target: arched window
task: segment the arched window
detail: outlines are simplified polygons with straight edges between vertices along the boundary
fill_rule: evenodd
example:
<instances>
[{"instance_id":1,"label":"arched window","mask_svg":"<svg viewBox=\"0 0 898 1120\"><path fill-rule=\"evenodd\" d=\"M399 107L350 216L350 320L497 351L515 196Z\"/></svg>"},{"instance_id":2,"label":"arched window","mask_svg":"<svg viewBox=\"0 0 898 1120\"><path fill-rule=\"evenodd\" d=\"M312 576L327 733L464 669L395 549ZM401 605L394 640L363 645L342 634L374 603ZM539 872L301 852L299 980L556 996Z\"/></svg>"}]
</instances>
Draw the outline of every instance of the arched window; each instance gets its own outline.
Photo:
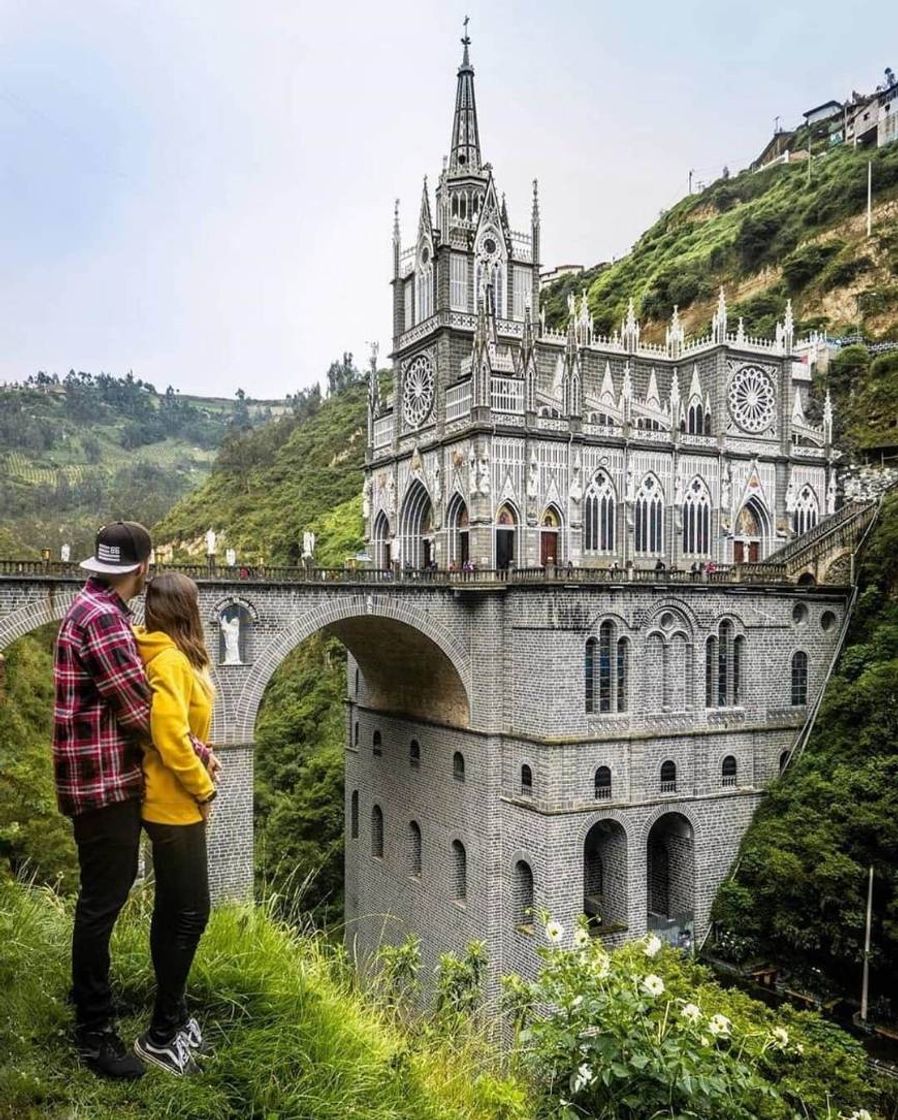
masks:
<instances>
[{"instance_id":1,"label":"arched window","mask_svg":"<svg viewBox=\"0 0 898 1120\"><path fill-rule=\"evenodd\" d=\"M803 651L797 651L793 654L791 666L791 702L793 706L807 705L808 673L808 655Z\"/></svg>"},{"instance_id":2,"label":"arched window","mask_svg":"<svg viewBox=\"0 0 898 1120\"><path fill-rule=\"evenodd\" d=\"M521 794L525 797L532 797L533 785L532 770L529 765L525 764L521 766Z\"/></svg>"},{"instance_id":3,"label":"arched window","mask_svg":"<svg viewBox=\"0 0 898 1120\"><path fill-rule=\"evenodd\" d=\"M422 250L421 263L417 272L417 321L420 322L430 317L433 312L432 300L433 290L433 273L432 266L426 262L429 260L429 251L426 247Z\"/></svg>"},{"instance_id":4,"label":"arched window","mask_svg":"<svg viewBox=\"0 0 898 1120\"><path fill-rule=\"evenodd\" d=\"M745 661L745 639L743 635L734 636L734 624L725 618L719 625L717 635L710 636L706 643L705 707L735 707L744 704L743 686Z\"/></svg>"},{"instance_id":5,"label":"arched window","mask_svg":"<svg viewBox=\"0 0 898 1120\"><path fill-rule=\"evenodd\" d=\"M667 760L662 763L660 774L660 789L662 793L669 793L676 792L676 764L671 760Z\"/></svg>"},{"instance_id":6,"label":"arched window","mask_svg":"<svg viewBox=\"0 0 898 1120\"><path fill-rule=\"evenodd\" d=\"M735 786L737 783L737 761L734 756L728 755L723 760L721 770L722 786Z\"/></svg>"},{"instance_id":7,"label":"arched window","mask_svg":"<svg viewBox=\"0 0 898 1120\"><path fill-rule=\"evenodd\" d=\"M598 639L590 638L586 642L584 663L585 675L585 712L594 713L596 709L595 704L595 677Z\"/></svg>"},{"instance_id":8,"label":"arched window","mask_svg":"<svg viewBox=\"0 0 898 1120\"><path fill-rule=\"evenodd\" d=\"M409 867L410 873L413 877L420 878L422 871L422 837L420 827L416 821L412 819L409 823Z\"/></svg>"},{"instance_id":9,"label":"arched window","mask_svg":"<svg viewBox=\"0 0 898 1120\"><path fill-rule=\"evenodd\" d=\"M356 789L351 796L350 823L350 835L351 839L359 839L359 794Z\"/></svg>"},{"instance_id":10,"label":"arched window","mask_svg":"<svg viewBox=\"0 0 898 1120\"><path fill-rule=\"evenodd\" d=\"M358 668L356 668L354 675L354 691L356 696L358 696L359 690L360 677Z\"/></svg>"},{"instance_id":11,"label":"arched window","mask_svg":"<svg viewBox=\"0 0 898 1120\"><path fill-rule=\"evenodd\" d=\"M534 894L533 875L530 867L525 861L521 860L516 863L515 870L515 895L514 899L515 921L515 926L528 931L532 930L533 922Z\"/></svg>"},{"instance_id":12,"label":"arched window","mask_svg":"<svg viewBox=\"0 0 898 1120\"><path fill-rule=\"evenodd\" d=\"M412 739L410 743L409 752L409 764L412 769L418 769L420 766L420 744L416 739Z\"/></svg>"},{"instance_id":13,"label":"arched window","mask_svg":"<svg viewBox=\"0 0 898 1120\"><path fill-rule=\"evenodd\" d=\"M594 786L595 799L600 800L610 799L612 791L612 777L610 768L606 766L601 766L595 771Z\"/></svg>"},{"instance_id":14,"label":"arched window","mask_svg":"<svg viewBox=\"0 0 898 1120\"><path fill-rule=\"evenodd\" d=\"M817 498L811 486L805 485L800 491L792 517L792 527L795 533L800 535L815 527L819 518L819 508Z\"/></svg>"},{"instance_id":15,"label":"arched window","mask_svg":"<svg viewBox=\"0 0 898 1120\"><path fill-rule=\"evenodd\" d=\"M612 651L614 632L614 626L609 620L600 624L599 633L598 693L598 707L600 712L610 712L612 708Z\"/></svg>"},{"instance_id":16,"label":"arched window","mask_svg":"<svg viewBox=\"0 0 898 1120\"><path fill-rule=\"evenodd\" d=\"M790 761L791 754L791 750L785 750L780 754L779 761L779 772L781 776L784 773L788 766Z\"/></svg>"},{"instance_id":17,"label":"arched window","mask_svg":"<svg viewBox=\"0 0 898 1120\"><path fill-rule=\"evenodd\" d=\"M589 487L584 498L583 548L584 552L613 552L615 548L616 502L615 491L608 475L600 471L594 478Z\"/></svg>"},{"instance_id":18,"label":"arched window","mask_svg":"<svg viewBox=\"0 0 898 1120\"><path fill-rule=\"evenodd\" d=\"M359 723L357 720L354 722L353 733L353 746L357 748L359 745Z\"/></svg>"},{"instance_id":19,"label":"arched window","mask_svg":"<svg viewBox=\"0 0 898 1120\"><path fill-rule=\"evenodd\" d=\"M627 711L629 674L629 640L625 637L620 637L617 642L617 697L616 708L618 712Z\"/></svg>"},{"instance_id":20,"label":"arched window","mask_svg":"<svg viewBox=\"0 0 898 1120\"><path fill-rule=\"evenodd\" d=\"M390 550L390 523L384 512L380 511L376 516L372 532L372 537L375 567L379 569L388 569L391 563Z\"/></svg>"},{"instance_id":21,"label":"arched window","mask_svg":"<svg viewBox=\"0 0 898 1120\"><path fill-rule=\"evenodd\" d=\"M711 533L711 499L707 486L698 476L689 483L684 497L683 510L683 554L688 555L706 556L710 551Z\"/></svg>"},{"instance_id":22,"label":"arched window","mask_svg":"<svg viewBox=\"0 0 898 1120\"><path fill-rule=\"evenodd\" d=\"M456 751L453 756L453 775L456 780L461 781L465 781L465 760L461 753Z\"/></svg>"},{"instance_id":23,"label":"arched window","mask_svg":"<svg viewBox=\"0 0 898 1120\"><path fill-rule=\"evenodd\" d=\"M467 896L467 878L466 851L464 845L458 840L453 840L452 845L454 870L453 887L453 896L457 901L464 902Z\"/></svg>"},{"instance_id":24,"label":"arched window","mask_svg":"<svg viewBox=\"0 0 898 1120\"><path fill-rule=\"evenodd\" d=\"M687 430L688 434L704 434L704 410L701 401L692 401L688 407L687 420Z\"/></svg>"},{"instance_id":25,"label":"arched window","mask_svg":"<svg viewBox=\"0 0 898 1120\"><path fill-rule=\"evenodd\" d=\"M372 747L373 755L378 757L382 755L382 738L380 730L376 730L373 734L372 741Z\"/></svg>"},{"instance_id":26,"label":"arched window","mask_svg":"<svg viewBox=\"0 0 898 1120\"><path fill-rule=\"evenodd\" d=\"M663 550L663 494L660 484L655 476L650 474L645 477L636 495L634 523L635 529L635 551L639 554L660 554Z\"/></svg>"},{"instance_id":27,"label":"arched window","mask_svg":"<svg viewBox=\"0 0 898 1120\"><path fill-rule=\"evenodd\" d=\"M717 637L712 635L706 641L705 688L706 693L705 704L708 708L716 706L717 647Z\"/></svg>"},{"instance_id":28,"label":"arched window","mask_svg":"<svg viewBox=\"0 0 898 1120\"><path fill-rule=\"evenodd\" d=\"M384 824L383 813L380 807L375 804L372 809L372 816L371 820L372 836L371 842L372 848L372 856L376 858L383 858L384 850Z\"/></svg>"}]
</instances>

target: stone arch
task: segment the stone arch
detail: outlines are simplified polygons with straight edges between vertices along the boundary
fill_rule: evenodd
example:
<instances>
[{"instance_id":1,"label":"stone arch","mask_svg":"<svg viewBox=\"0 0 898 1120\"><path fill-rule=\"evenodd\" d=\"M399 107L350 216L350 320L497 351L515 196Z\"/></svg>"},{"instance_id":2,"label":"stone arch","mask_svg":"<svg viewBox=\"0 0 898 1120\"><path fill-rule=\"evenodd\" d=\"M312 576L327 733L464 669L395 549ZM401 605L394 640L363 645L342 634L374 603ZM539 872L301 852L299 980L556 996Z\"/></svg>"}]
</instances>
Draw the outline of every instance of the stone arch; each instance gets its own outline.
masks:
<instances>
[{"instance_id":1,"label":"stone arch","mask_svg":"<svg viewBox=\"0 0 898 1120\"><path fill-rule=\"evenodd\" d=\"M851 570L852 552L848 549L844 549L836 554L828 563L820 579L820 583L829 584L835 583L848 585L851 581Z\"/></svg>"},{"instance_id":2,"label":"stone arch","mask_svg":"<svg viewBox=\"0 0 898 1120\"><path fill-rule=\"evenodd\" d=\"M684 600L677 597L666 597L656 605L652 607L645 625L645 630L659 629L658 620L665 611L669 611L684 620L688 631L695 633L701 628L696 611Z\"/></svg>"},{"instance_id":3,"label":"stone arch","mask_svg":"<svg viewBox=\"0 0 898 1120\"><path fill-rule=\"evenodd\" d=\"M361 667L373 706L461 726L471 724L471 681L468 655L452 635L425 613L405 602L393 602L377 595L340 597L312 608L273 638L252 666L234 708L230 741L252 743L256 715L267 683L290 650L321 629L341 639ZM217 707L211 735L216 742L225 740L224 714Z\"/></svg>"},{"instance_id":4,"label":"stone arch","mask_svg":"<svg viewBox=\"0 0 898 1120\"><path fill-rule=\"evenodd\" d=\"M50 623L61 621L79 588L74 587L70 590L57 591L54 585L49 586L46 597L35 599L0 619L0 651L30 632Z\"/></svg>"},{"instance_id":5,"label":"stone arch","mask_svg":"<svg viewBox=\"0 0 898 1120\"><path fill-rule=\"evenodd\" d=\"M664 808L649 825L645 833L647 909L647 927L676 944L685 938L691 945L696 907L696 831L694 822L690 815L679 810Z\"/></svg>"},{"instance_id":6,"label":"stone arch","mask_svg":"<svg viewBox=\"0 0 898 1120\"><path fill-rule=\"evenodd\" d=\"M629 839L623 825L611 816L604 816L595 820L585 835L582 846L583 874L583 910L589 921L591 930L596 933L615 932L627 926L629 852Z\"/></svg>"}]
</instances>

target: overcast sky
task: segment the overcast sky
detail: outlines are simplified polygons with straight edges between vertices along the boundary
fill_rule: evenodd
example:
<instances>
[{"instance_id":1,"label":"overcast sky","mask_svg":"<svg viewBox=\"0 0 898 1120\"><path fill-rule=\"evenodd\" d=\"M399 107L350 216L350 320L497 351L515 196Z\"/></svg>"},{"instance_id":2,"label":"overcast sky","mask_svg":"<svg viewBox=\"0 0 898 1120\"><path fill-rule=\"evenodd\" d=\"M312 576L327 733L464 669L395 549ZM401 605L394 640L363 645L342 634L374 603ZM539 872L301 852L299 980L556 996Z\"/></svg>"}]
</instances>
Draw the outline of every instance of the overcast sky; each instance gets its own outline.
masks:
<instances>
[{"instance_id":1,"label":"overcast sky","mask_svg":"<svg viewBox=\"0 0 898 1120\"><path fill-rule=\"evenodd\" d=\"M531 179L540 179L543 265L596 262L623 253L647 225L685 192L690 167L701 180L747 165L770 137L777 114L787 126L819 102L875 87L886 64L898 69L898 25L893 0L869 0L859 17L832 0L765 1L734 7L716 0L630 3L477 1L466 4L276 0L0 0L0 380L16 380L40 369L133 372L163 388L230 396L241 386L252 396L281 396L318 379L345 348L363 362L369 339L389 353L392 201L400 197L404 245L414 236L423 175L434 183L449 144L462 18L469 11L482 150L507 198L512 227L528 228Z\"/></svg>"}]
</instances>

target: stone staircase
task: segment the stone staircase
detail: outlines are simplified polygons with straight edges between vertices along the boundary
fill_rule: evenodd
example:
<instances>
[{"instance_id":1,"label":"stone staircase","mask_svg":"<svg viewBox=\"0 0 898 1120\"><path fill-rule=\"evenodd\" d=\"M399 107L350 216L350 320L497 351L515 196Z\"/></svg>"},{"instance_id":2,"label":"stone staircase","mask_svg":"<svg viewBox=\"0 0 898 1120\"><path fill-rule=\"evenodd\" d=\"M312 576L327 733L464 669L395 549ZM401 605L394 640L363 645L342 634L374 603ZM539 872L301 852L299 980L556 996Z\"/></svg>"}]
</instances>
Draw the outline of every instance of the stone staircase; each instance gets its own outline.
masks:
<instances>
[{"instance_id":1,"label":"stone staircase","mask_svg":"<svg viewBox=\"0 0 898 1120\"><path fill-rule=\"evenodd\" d=\"M788 577L803 582L848 584L851 580L853 554L877 514L879 502L875 500L858 500L848 502L833 514L823 519L810 531L795 539L767 557L765 562L783 567Z\"/></svg>"}]
</instances>

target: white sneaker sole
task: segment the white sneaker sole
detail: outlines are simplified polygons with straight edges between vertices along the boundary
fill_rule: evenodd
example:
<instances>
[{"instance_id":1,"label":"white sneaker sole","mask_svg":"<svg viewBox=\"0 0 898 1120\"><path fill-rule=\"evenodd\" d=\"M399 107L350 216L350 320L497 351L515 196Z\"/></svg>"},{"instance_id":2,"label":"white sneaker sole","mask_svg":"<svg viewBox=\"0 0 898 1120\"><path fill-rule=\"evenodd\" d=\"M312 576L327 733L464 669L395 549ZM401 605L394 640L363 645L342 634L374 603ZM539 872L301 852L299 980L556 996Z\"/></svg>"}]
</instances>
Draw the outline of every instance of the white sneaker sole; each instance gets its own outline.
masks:
<instances>
[{"instance_id":1,"label":"white sneaker sole","mask_svg":"<svg viewBox=\"0 0 898 1120\"><path fill-rule=\"evenodd\" d=\"M192 1065L182 1070L177 1069L140 1045L140 1039L136 1039L133 1048L135 1054L143 1061L154 1065L168 1073L174 1076L181 1077L190 1075L194 1073L198 1072L198 1068L191 1055Z\"/></svg>"}]
</instances>

